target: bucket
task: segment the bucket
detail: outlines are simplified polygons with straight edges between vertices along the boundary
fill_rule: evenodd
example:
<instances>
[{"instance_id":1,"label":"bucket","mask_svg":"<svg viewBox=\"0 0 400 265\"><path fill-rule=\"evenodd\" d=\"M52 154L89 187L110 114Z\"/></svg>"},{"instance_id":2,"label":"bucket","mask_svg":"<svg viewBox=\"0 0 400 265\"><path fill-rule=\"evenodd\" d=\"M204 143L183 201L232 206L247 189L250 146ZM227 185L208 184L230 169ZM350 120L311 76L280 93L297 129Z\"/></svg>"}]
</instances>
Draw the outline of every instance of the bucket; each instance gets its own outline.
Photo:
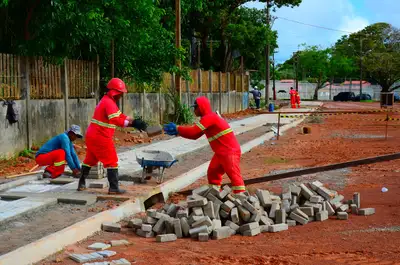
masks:
<instances>
[{"instance_id":1,"label":"bucket","mask_svg":"<svg viewBox=\"0 0 400 265\"><path fill-rule=\"evenodd\" d=\"M269 105L269 112L274 112L274 105L275 104L271 103Z\"/></svg>"}]
</instances>

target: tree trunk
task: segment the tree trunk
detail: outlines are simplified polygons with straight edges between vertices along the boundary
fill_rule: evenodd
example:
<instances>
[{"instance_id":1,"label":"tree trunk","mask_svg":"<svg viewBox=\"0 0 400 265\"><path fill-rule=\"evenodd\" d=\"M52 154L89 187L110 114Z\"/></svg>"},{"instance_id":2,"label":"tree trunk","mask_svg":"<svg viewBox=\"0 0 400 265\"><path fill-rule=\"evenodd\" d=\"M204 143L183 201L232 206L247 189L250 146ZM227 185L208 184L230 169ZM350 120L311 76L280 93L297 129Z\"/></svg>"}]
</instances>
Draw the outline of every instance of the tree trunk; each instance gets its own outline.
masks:
<instances>
[{"instance_id":1,"label":"tree trunk","mask_svg":"<svg viewBox=\"0 0 400 265\"><path fill-rule=\"evenodd\" d=\"M317 85L314 92L313 100L318 100L318 94L319 88L319 84L317 84Z\"/></svg>"}]
</instances>

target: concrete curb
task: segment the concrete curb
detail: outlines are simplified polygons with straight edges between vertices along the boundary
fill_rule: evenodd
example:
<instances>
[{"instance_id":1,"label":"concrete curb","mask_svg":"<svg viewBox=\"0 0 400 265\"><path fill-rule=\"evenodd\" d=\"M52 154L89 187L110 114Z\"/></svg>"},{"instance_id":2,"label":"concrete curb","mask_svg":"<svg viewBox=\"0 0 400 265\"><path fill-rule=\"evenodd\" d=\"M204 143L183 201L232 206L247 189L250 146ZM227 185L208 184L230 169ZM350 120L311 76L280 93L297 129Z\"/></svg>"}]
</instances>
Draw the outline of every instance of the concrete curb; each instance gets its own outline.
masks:
<instances>
[{"instance_id":1,"label":"concrete curb","mask_svg":"<svg viewBox=\"0 0 400 265\"><path fill-rule=\"evenodd\" d=\"M45 258L61 250L66 246L73 244L90 236L99 231L103 222L114 222L119 221L126 217L144 210L144 207L140 200L134 201L127 201L117 208L99 213L91 217L66 228L27 245L19 248L7 254L0 256L0 265L8 265L13 264L26 265L30 265L40 261Z\"/></svg>"},{"instance_id":2,"label":"concrete curb","mask_svg":"<svg viewBox=\"0 0 400 265\"><path fill-rule=\"evenodd\" d=\"M28 182L33 180L37 180L37 174L33 175L35 176L27 176L20 179L11 181L3 184L0 184L0 191L2 191L10 189L24 184Z\"/></svg>"},{"instance_id":3,"label":"concrete curb","mask_svg":"<svg viewBox=\"0 0 400 265\"><path fill-rule=\"evenodd\" d=\"M162 184L155 188L146 196L138 198L134 201L127 201L117 208L99 213L89 218L72 225L62 230L47 236L4 255L0 256L0 265L8 265L13 264L26 265L30 265L38 262L70 245L87 238L99 231L103 222L119 222L124 218L145 210L144 201L156 194L162 193L165 199L168 199L169 194L180 190L188 186L196 181L206 175L207 169L210 162L206 162L198 167ZM272 132L266 134L242 145L242 153L246 153L255 147L262 144L274 136ZM282 126L281 131L283 132L296 126L304 120L304 117L289 124Z\"/></svg>"}]
</instances>

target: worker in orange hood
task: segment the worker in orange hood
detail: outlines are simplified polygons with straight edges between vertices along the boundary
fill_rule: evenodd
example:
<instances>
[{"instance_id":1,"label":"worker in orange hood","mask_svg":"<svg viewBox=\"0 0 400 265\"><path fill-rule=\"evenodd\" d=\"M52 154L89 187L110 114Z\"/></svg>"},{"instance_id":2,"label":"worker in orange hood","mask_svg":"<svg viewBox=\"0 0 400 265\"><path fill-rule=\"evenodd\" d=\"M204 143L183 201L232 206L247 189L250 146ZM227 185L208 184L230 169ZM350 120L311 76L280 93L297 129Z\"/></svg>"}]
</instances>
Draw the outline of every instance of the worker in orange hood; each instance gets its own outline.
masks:
<instances>
[{"instance_id":1,"label":"worker in orange hood","mask_svg":"<svg viewBox=\"0 0 400 265\"><path fill-rule=\"evenodd\" d=\"M295 99L296 105L297 103L297 108L300 108L301 99L299 93L298 89L296 89Z\"/></svg>"},{"instance_id":2,"label":"worker in orange hood","mask_svg":"<svg viewBox=\"0 0 400 265\"><path fill-rule=\"evenodd\" d=\"M291 109L292 108L294 108L295 110L296 106L296 90L292 89L294 88L292 86L290 89L289 95L290 94Z\"/></svg>"},{"instance_id":3,"label":"worker in orange hood","mask_svg":"<svg viewBox=\"0 0 400 265\"><path fill-rule=\"evenodd\" d=\"M146 130L147 124L140 119L134 119L121 113L117 105L118 101L127 90L124 82L118 78L112 78L107 85L108 91L100 101L95 110L90 124L87 130L85 138L87 149L86 156L83 162L82 167L81 175L78 186L78 191L86 190L86 185L85 181L90 171L91 167L97 165L98 161L102 162L107 171L107 176L109 183L109 194L121 194L126 191L119 188L118 175L118 159L112 138L117 127L133 127L139 130Z\"/></svg>"},{"instance_id":4,"label":"worker in orange hood","mask_svg":"<svg viewBox=\"0 0 400 265\"><path fill-rule=\"evenodd\" d=\"M207 174L209 185L220 189L223 175L226 173L230 179L232 184L233 193L240 193L245 191L244 181L241 175L240 168L241 148L232 130L227 122L216 113L212 111L210 103L206 97L202 96L197 98L193 107L196 116L201 117L200 121L191 126L177 126L173 123L170 123L164 126L164 131L170 135L178 135L182 137L194 140L200 138L204 133L207 137L211 147L215 154L212 158L208 169Z\"/></svg>"}]
</instances>

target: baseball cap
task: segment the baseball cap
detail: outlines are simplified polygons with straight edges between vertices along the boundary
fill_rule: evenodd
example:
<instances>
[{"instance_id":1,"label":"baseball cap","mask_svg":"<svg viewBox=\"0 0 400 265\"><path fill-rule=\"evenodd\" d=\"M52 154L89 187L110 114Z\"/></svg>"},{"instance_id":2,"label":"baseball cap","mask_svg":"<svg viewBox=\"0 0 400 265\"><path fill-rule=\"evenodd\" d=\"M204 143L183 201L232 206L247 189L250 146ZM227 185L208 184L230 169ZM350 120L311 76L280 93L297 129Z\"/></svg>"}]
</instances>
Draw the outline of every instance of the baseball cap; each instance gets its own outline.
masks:
<instances>
[{"instance_id":1,"label":"baseball cap","mask_svg":"<svg viewBox=\"0 0 400 265\"><path fill-rule=\"evenodd\" d=\"M82 135L80 126L76 125L71 125L71 126L68 130L67 132L72 132L79 138L83 138L83 135Z\"/></svg>"}]
</instances>

